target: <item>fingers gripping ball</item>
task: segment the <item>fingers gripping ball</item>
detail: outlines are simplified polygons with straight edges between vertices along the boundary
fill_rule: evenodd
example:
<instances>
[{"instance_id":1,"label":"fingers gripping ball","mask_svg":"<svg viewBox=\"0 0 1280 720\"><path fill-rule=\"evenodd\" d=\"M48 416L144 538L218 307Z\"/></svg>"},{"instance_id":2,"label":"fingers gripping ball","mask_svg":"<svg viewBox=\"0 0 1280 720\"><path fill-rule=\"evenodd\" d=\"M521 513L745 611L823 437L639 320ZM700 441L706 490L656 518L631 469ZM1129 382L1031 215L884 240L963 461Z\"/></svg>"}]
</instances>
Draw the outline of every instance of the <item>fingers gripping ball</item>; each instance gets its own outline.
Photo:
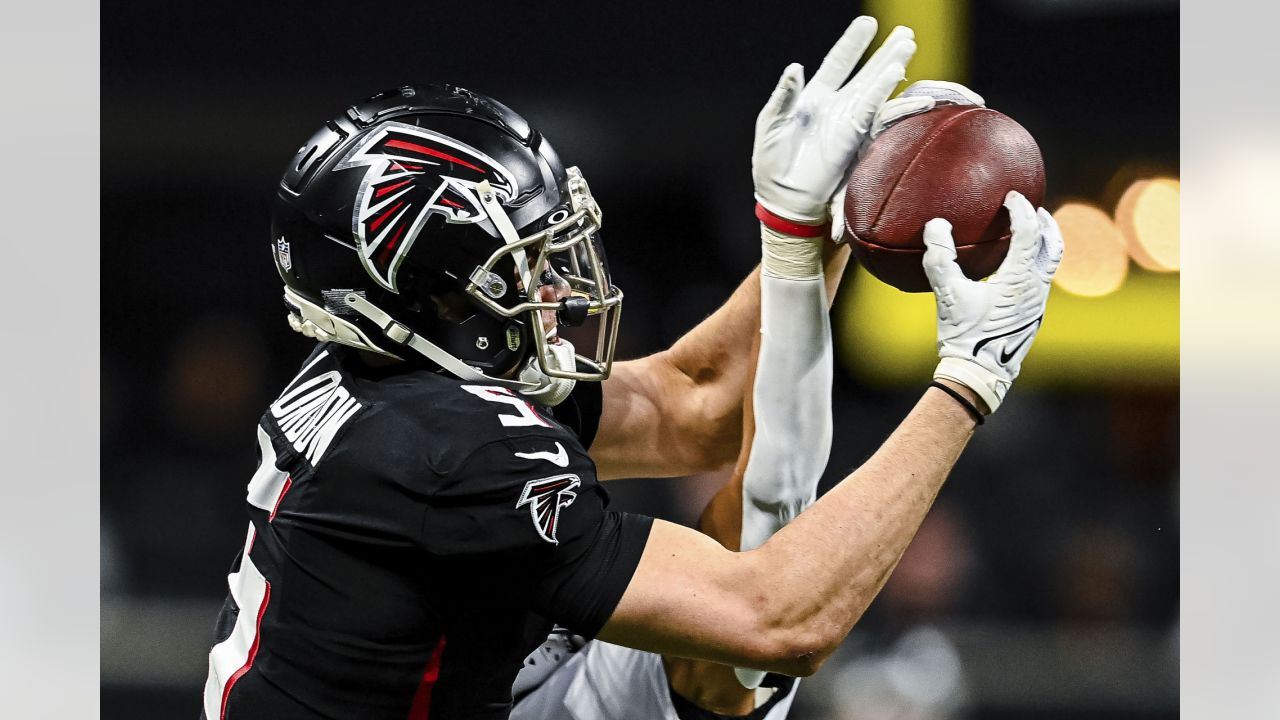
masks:
<instances>
[{"instance_id":1,"label":"fingers gripping ball","mask_svg":"<svg viewBox=\"0 0 1280 720\"><path fill-rule=\"evenodd\" d=\"M909 293L931 290L921 262L925 249L923 229L932 218L946 218L951 224L959 265L967 277L978 280L996 271L1007 252L1011 236L1008 212L1002 206L1009 190L1019 191L1036 207L1043 202L1045 187L1044 163L1036 141L1022 126L1002 113L984 107L945 105L895 123L875 139L850 174L844 202L846 236L858 261L879 279Z\"/></svg>"}]
</instances>

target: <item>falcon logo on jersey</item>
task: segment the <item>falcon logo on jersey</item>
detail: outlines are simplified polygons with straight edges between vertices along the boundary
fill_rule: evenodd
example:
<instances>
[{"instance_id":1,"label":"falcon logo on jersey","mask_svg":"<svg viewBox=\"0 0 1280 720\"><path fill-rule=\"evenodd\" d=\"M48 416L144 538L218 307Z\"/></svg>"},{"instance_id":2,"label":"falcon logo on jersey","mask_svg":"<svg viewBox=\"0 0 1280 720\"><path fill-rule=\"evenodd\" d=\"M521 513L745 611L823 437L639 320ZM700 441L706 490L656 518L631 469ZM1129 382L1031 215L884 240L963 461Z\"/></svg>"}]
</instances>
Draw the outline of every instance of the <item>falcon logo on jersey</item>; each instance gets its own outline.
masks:
<instances>
[{"instance_id":1,"label":"falcon logo on jersey","mask_svg":"<svg viewBox=\"0 0 1280 720\"><path fill-rule=\"evenodd\" d=\"M507 203L520 193L514 177L508 170L480 151L439 133L402 123L386 122L360 142L333 170L340 171L363 166L368 168L362 180L354 206L352 230L364 268L381 286L398 293L396 274L399 267L429 217L437 213L450 223L478 223L487 218L474 188L478 183L487 179L501 203Z\"/></svg>"},{"instance_id":2,"label":"falcon logo on jersey","mask_svg":"<svg viewBox=\"0 0 1280 720\"><path fill-rule=\"evenodd\" d=\"M565 474L527 482L524 487L516 508L528 505L534 526L542 539L553 544L559 544L556 535L560 510L570 505L578 497L574 490L580 486L580 478L574 474Z\"/></svg>"}]
</instances>

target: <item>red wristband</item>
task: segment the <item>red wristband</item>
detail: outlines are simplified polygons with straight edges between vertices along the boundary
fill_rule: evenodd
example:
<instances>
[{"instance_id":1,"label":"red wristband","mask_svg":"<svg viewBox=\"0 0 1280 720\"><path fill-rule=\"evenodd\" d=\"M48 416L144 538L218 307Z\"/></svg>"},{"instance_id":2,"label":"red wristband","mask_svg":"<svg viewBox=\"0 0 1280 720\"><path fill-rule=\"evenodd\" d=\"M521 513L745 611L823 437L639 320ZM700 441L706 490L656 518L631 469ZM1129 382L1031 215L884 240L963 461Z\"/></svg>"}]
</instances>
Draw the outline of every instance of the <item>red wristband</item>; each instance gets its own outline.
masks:
<instances>
[{"instance_id":1,"label":"red wristband","mask_svg":"<svg viewBox=\"0 0 1280 720\"><path fill-rule=\"evenodd\" d=\"M794 222L776 215L757 202L755 209L755 215L765 226L777 232L793 236L810 238L815 237L821 237L829 234L831 225L829 221L816 225L807 225Z\"/></svg>"}]
</instances>

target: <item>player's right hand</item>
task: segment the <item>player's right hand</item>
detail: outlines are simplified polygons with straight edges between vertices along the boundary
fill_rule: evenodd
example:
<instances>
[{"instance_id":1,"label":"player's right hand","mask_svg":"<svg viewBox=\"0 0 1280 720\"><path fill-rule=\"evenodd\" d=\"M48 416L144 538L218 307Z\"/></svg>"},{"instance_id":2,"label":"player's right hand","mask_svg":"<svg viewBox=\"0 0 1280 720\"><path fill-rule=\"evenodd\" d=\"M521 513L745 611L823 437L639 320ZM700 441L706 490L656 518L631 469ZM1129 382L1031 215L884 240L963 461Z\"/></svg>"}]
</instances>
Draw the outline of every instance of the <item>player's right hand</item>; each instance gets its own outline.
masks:
<instances>
[{"instance_id":1,"label":"player's right hand","mask_svg":"<svg viewBox=\"0 0 1280 720\"><path fill-rule=\"evenodd\" d=\"M938 345L941 360L933 376L962 383L981 397L990 412L996 411L1016 376L1041 324L1053 276L1061 260L1064 246L1062 236L1052 216L1042 208L1037 211L1021 193L1009 192L1004 203L1011 217L1012 237L1008 254L995 274L983 281L968 280L957 263L950 222L940 218L932 219L924 228L926 251L922 262L936 298Z\"/></svg>"}]
</instances>

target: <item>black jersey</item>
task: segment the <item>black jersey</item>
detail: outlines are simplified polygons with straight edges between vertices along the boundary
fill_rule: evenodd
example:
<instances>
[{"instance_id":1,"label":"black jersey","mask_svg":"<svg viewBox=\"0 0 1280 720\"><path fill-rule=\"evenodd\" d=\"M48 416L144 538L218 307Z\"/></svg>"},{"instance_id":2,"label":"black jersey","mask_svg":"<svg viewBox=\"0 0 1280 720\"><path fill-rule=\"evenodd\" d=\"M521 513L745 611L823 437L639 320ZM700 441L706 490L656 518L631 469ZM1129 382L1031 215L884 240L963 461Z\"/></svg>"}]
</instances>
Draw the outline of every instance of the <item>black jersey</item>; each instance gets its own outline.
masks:
<instances>
[{"instance_id":1,"label":"black jersey","mask_svg":"<svg viewBox=\"0 0 1280 720\"><path fill-rule=\"evenodd\" d=\"M204 716L211 719L446 720L452 718L507 718L512 684L522 661L557 622L584 636L593 636L611 614L633 574L649 533L650 519L606 510L609 500L585 451L595 431L600 405L599 384L581 382L573 397L555 410L532 404L503 388L472 383L422 370L380 373L365 366L354 350L324 343L264 415L257 430L262 462L248 486L249 529L246 543L229 576L230 594L219 616L204 700Z\"/></svg>"}]
</instances>

